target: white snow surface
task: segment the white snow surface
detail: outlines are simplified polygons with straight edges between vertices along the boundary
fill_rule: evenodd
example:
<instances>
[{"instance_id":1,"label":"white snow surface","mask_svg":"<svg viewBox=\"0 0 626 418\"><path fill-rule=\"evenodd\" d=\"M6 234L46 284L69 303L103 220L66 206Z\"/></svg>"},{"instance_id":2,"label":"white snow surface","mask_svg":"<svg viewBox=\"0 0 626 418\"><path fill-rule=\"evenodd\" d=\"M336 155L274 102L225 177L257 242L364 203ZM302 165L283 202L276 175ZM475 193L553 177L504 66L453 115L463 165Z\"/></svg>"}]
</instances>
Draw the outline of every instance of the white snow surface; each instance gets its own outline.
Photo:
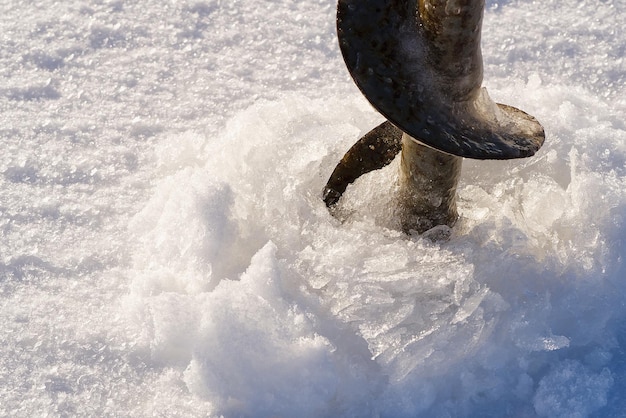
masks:
<instances>
[{"instance_id":1,"label":"white snow surface","mask_svg":"<svg viewBox=\"0 0 626 418\"><path fill-rule=\"evenodd\" d=\"M4 0L0 20L0 336L0 416L203 417L623 417L626 410L626 273L626 3L621 0L487 0L483 32L485 83L493 100L521 108L539 119L546 129L546 144L534 158L503 162L465 160L459 192L460 219L446 242L401 234L387 201L394 188L395 165L366 176L349 188L342 203L343 223L328 213L320 193L334 166L356 139L383 120L368 104L351 81L338 50L334 28L335 4L330 0L168 0L85 0L28 2Z\"/></svg>"}]
</instances>

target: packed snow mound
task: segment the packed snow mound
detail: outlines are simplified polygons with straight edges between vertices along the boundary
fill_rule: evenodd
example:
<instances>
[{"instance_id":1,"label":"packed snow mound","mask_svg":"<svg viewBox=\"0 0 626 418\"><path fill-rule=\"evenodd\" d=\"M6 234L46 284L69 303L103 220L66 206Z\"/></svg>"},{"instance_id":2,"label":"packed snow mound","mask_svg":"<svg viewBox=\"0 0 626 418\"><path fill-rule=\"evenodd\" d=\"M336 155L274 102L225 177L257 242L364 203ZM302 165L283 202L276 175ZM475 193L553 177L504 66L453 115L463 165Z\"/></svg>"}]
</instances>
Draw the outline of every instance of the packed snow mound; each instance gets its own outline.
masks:
<instances>
[{"instance_id":1,"label":"packed snow mound","mask_svg":"<svg viewBox=\"0 0 626 418\"><path fill-rule=\"evenodd\" d=\"M573 411L585 417L605 406L615 380L607 359L618 354L616 323L623 319L620 247L626 191L621 163L626 157L626 133L610 113L586 113L586 108L606 109L606 105L579 90L518 83L500 95L529 91L522 102L529 109L558 106L558 117L544 122L551 139L536 158L517 162L466 161L459 191L461 218L446 242L402 234L394 223L391 200L397 168L393 165L362 177L348 189L341 202L342 220L332 217L321 199L321 190L338 159L356 139L379 121L363 101L347 102L338 97L324 102L290 95L281 100L256 104L229 121L222 135L211 137L190 133L168 138L157 151L157 171L162 174L151 200L132 222L139 245L134 255L135 273L126 307L136 320L138 340L159 364L177 369L180 385L210 405L214 413L229 416L307 415L314 416L391 416L491 415L503 410L534 412L538 416L565 416Z\"/></svg>"}]
</instances>

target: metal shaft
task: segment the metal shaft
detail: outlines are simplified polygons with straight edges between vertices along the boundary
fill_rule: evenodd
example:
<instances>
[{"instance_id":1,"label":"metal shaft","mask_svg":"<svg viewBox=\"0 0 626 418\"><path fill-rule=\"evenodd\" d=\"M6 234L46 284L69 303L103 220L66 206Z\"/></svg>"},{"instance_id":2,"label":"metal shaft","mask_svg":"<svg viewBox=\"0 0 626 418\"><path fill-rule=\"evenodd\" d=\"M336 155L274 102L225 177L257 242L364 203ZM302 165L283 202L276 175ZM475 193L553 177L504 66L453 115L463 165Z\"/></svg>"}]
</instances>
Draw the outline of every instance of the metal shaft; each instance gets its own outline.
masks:
<instances>
[{"instance_id":1,"label":"metal shaft","mask_svg":"<svg viewBox=\"0 0 626 418\"><path fill-rule=\"evenodd\" d=\"M456 103L473 100L481 87L483 70L480 42L480 35L484 5L484 0L418 0L417 7L423 25L421 29L428 42L427 60L439 78L437 82L443 93L451 103ZM402 148L399 180L400 184L400 210L402 227L405 232L415 231L421 233L437 225L453 226L458 217L456 202L456 191L461 172L462 158L441 152L420 143L419 138L414 138L405 133L402 138Z\"/></svg>"},{"instance_id":2,"label":"metal shaft","mask_svg":"<svg viewBox=\"0 0 626 418\"><path fill-rule=\"evenodd\" d=\"M456 191L461 172L462 158L448 154L443 153L419 143L405 133L402 139L402 148L399 179L400 185L400 193L399 210L401 219L402 229L407 233L414 231L422 233L438 225L444 225L453 226L458 217L456 202Z\"/></svg>"},{"instance_id":3,"label":"metal shaft","mask_svg":"<svg viewBox=\"0 0 626 418\"><path fill-rule=\"evenodd\" d=\"M419 0L417 5L421 21L423 34L427 42L427 58L429 65L437 76L437 83L449 102L456 103L475 99L482 82L483 76L483 65L481 49L481 32L484 4L484 0Z\"/></svg>"}]
</instances>

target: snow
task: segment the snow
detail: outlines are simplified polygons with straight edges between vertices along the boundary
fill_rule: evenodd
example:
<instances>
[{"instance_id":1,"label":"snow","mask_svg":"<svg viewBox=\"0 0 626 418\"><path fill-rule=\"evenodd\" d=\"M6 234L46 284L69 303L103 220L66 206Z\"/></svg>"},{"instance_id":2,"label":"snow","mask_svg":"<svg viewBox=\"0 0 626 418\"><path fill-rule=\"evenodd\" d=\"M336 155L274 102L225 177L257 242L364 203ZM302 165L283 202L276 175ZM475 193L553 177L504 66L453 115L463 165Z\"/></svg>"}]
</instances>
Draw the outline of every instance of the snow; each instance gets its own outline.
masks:
<instances>
[{"instance_id":1,"label":"snow","mask_svg":"<svg viewBox=\"0 0 626 418\"><path fill-rule=\"evenodd\" d=\"M336 45L333 1L266 0L251 4L236 0L18 2L8 0L0 18L0 144L0 342L0 416L40 416L413 417L514 416L537 417L621 417L626 409L626 308L626 245L626 53L625 4L616 0L488 0L482 36L486 86L493 100L518 107L536 117L546 128L546 144L534 158L512 161L464 161L459 197L460 219L445 242L400 233L388 201L393 192L394 165L364 177L347 190L340 220L330 215L321 199L321 190L340 157L361 135L382 121L351 82Z\"/></svg>"}]
</instances>

